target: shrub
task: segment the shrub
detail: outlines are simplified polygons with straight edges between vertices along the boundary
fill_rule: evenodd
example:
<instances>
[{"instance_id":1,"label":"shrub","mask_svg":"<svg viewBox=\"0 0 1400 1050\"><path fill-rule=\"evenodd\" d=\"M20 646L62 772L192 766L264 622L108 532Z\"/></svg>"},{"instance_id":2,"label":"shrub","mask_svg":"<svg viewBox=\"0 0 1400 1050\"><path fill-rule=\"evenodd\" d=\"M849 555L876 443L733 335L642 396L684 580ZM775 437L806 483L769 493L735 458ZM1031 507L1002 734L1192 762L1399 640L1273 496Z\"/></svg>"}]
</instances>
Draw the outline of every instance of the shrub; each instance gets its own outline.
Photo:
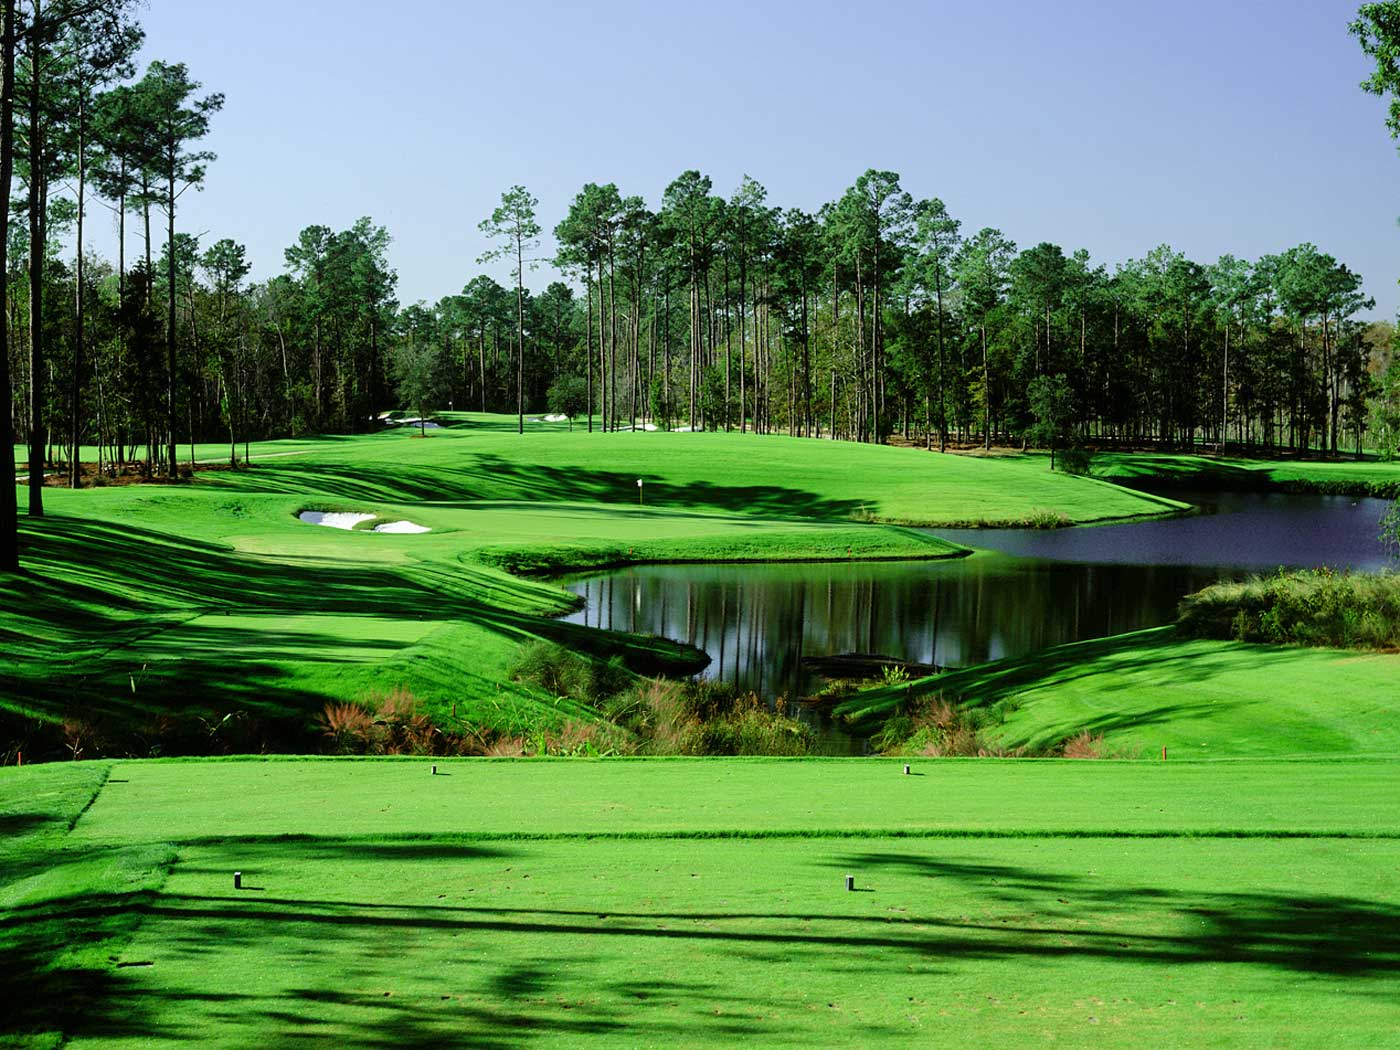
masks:
<instances>
[{"instance_id":1,"label":"shrub","mask_svg":"<svg viewBox=\"0 0 1400 1050\"><path fill-rule=\"evenodd\" d=\"M1073 446L1059 451L1057 458L1057 467L1061 472L1077 475L1087 475L1091 472L1093 460L1093 449L1081 446Z\"/></svg>"},{"instance_id":2,"label":"shrub","mask_svg":"<svg viewBox=\"0 0 1400 1050\"><path fill-rule=\"evenodd\" d=\"M1179 608L1178 625L1187 635L1240 641L1349 648L1389 648L1400 645L1400 577L1392 573L1339 573L1326 569L1280 572L1242 582L1223 582L1186 597Z\"/></svg>"},{"instance_id":3,"label":"shrub","mask_svg":"<svg viewBox=\"0 0 1400 1050\"><path fill-rule=\"evenodd\" d=\"M719 717L689 723L681 737L680 753L696 755L744 755L797 756L810 754L814 738L812 730L806 725L769 709L752 693L739 704Z\"/></svg>"},{"instance_id":4,"label":"shrub","mask_svg":"<svg viewBox=\"0 0 1400 1050\"><path fill-rule=\"evenodd\" d=\"M936 695L918 709L892 716L870 743L883 754L919 755L929 757L1019 757L1027 753L1022 749L1007 749L988 742L982 734L982 728L996 717L996 712L977 708L960 708L940 695Z\"/></svg>"},{"instance_id":5,"label":"shrub","mask_svg":"<svg viewBox=\"0 0 1400 1050\"><path fill-rule=\"evenodd\" d=\"M888 686L897 686L906 684L910 678L908 671L904 666L896 664L886 664L881 666L881 674L882 684Z\"/></svg>"},{"instance_id":6,"label":"shrub","mask_svg":"<svg viewBox=\"0 0 1400 1050\"><path fill-rule=\"evenodd\" d=\"M730 684L706 680L679 682L648 678L610 700L603 709L610 719L636 736L636 749L649 754L725 755L801 755L810 753L815 737L809 726L784 714L785 702L779 699L771 709L753 693L740 696Z\"/></svg>"},{"instance_id":7,"label":"shrub","mask_svg":"<svg viewBox=\"0 0 1400 1050\"><path fill-rule=\"evenodd\" d=\"M1068 516L1059 510L1048 508L1038 508L1030 512L1024 520L1024 527L1036 529L1055 529L1069 526L1071 522Z\"/></svg>"},{"instance_id":8,"label":"shrub","mask_svg":"<svg viewBox=\"0 0 1400 1050\"><path fill-rule=\"evenodd\" d=\"M323 737L330 741L330 751L339 754L386 755L466 754L477 748L465 738L441 733L419 706L417 699L402 686L385 693L371 692L358 703L327 703L318 721Z\"/></svg>"}]
</instances>

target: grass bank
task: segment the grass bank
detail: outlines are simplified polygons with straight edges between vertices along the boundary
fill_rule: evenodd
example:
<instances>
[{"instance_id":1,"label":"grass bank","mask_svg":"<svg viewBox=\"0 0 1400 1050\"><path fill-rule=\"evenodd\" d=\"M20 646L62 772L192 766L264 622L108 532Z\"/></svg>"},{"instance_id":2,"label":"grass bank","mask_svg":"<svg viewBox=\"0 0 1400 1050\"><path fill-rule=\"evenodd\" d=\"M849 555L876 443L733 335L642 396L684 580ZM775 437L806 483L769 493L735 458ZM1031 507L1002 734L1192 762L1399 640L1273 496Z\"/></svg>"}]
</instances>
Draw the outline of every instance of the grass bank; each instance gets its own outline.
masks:
<instances>
[{"instance_id":1,"label":"grass bank","mask_svg":"<svg viewBox=\"0 0 1400 1050\"><path fill-rule=\"evenodd\" d=\"M989 745L1047 752L1082 734L1095 738L1102 753L1152 756L1167 746L1169 754L1208 756L1333 755L1390 754L1400 748L1396 682L1400 680L1400 654L1288 647L1188 638L1174 626L1050 648L1024 657L994 662L907 683L864 691L838 705L836 713L873 727L898 712L917 712L937 698L964 709Z\"/></svg>"},{"instance_id":2,"label":"grass bank","mask_svg":"<svg viewBox=\"0 0 1400 1050\"><path fill-rule=\"evenodd\" d=\"M232 1047L306 1041L343 1046L730 1046L739 1037L769 1045L994 1046L1047 1042L1111 1047L1162 1046L1273 1047L1284 1030L1291 1047L1374 1047L1400 1020L1390 989L1400 962L1400 781L1394 761L1179 763L921 763L906 777L897 762L751 760L445 763L434 777L422 761L92 762L0 772L0 815L10 833L0 879L0 931L10 1009L0 1019L0 1039L10 1044L116 1048L189 1042Z\"/></svg>"},{"instance_id":3,"label":"grass bank","mask_svg":"<svg viewBox=\"0 0 1400 1050\"><path fill-rule=\"evenodd\" d=\"M1400 497L1400 463L1375 461L1269 459L1195 454L1100 452L1093 456L1092 474L1097 477L1128 484L1151 483L1154 487L1228 491L1270 491L1367 496L1392 499Z\"/></svg>"}]
</instances>

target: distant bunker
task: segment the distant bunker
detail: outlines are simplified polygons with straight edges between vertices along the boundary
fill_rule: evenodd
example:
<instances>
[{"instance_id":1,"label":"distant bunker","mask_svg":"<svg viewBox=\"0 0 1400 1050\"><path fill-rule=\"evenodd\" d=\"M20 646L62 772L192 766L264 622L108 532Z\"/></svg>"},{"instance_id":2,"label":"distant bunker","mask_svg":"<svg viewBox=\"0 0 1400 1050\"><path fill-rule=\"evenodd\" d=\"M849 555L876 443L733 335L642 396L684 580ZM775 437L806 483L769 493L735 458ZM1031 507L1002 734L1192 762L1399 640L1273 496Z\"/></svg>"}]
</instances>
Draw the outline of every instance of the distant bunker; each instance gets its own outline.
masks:
<instances>
[{"instance_id":1,"label":"distant bunker","mask_svg":"<svg viewBox=\"0 0 1400 1050\"><path fill-rule=\"evenodd\" d=\"M375 520L379 515L353 512L331 512L304 510L297 515L301 522L344 530L354 530L362 523ZM415 534L431 532L431 528L405 520L394 520L375 525L370 531L377 533Z\"/></svg>"}]
</instances>

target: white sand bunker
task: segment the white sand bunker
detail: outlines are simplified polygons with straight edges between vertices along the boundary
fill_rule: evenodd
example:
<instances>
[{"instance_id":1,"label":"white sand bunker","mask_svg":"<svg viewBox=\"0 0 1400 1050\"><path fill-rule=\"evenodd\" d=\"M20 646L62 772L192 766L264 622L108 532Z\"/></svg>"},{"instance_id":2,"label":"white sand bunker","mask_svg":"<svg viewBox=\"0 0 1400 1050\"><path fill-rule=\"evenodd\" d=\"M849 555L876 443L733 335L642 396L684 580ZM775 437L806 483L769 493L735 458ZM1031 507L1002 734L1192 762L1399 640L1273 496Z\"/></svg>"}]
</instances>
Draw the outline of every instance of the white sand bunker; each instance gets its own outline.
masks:
<instances>
[{"instance_id":1,"label":"white sand bunker","mask_svg":"<svg viewBox=\"0 0 1400 1050\"><path fill-rule=\"evenodd\" d=\"M306 523L352 531L359 524L377 519L378 515L374 514L347 512L326 512L305 510L298 513L298 518ZM371 531L378 533L416 534L431 532L430 528L405 520L396 520L375 525Z\"/></svg>"},{"instance_id":2,"label":"white sand bunker","mask_svg":"<svg viewBox=\"0 0 1400 1050\"><path fill-rule=\"evenodd\" d=\"M426 533L431 531L430 527L423 526L406 520L400 520L381 524L374 527L372 531L378 533L387 533L410 534Z\"/></svg>"},{"instance_id":3,"label":"white sand bunker","mask_svg":"<svg viewBox=\"0 0 1400 1050\"><path fill-rule=\"evenodd\" d=\"M378 515L346 512L335 512L301 511L298 516L300 520L307 523L346 530L352 530L357 524L374 519Z\"/></svg>"}]
</instances>

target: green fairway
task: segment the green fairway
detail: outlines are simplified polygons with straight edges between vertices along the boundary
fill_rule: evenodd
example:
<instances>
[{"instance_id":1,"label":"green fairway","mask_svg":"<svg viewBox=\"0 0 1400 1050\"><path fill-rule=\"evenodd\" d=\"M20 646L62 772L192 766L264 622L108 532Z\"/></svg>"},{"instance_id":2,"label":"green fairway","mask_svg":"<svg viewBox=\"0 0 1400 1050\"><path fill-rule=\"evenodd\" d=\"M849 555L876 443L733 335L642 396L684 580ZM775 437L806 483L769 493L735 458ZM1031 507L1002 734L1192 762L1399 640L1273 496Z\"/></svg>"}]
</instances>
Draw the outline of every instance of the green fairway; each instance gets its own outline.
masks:
<instances>
[{"instance_id":1,"label":"green fairway","mask_svg":"<svg viewBox=\"0 0 1400 1050\"><path fill-rule=\"evenodd\" d=\"M594 433L538 425L522 438L504 417L472 416L423 440L410 431L255 446L253 470L206 472L193 485L47 489L44 521L21 518L27 574L0 584L1 706L46 720L99 719L123 738L106 745L149 754L149 722L171 712L216 723L233 709L283 727L214 750L311 747L305 728L326 703L405 689L441 724L452 710L467 723L517 733L594 715L511 679L519 643L541 637L602 656L620 653L635 670L694 669L694 656L668 643L611 636L551 620L573 601L556 586L511 575L651 561L931 558L962 554L965 549L912 529L866 522L872 518L950 521L1020 519L1047 511L1077 521L1159 513L1175 506L1105 484L1049 473L1040 460L979 460L884 447L731 434ZM377 519L349 532L301 523L300 510L372 513ZM431 532L377 536L368 525L407 520Z\"/></svg>"},{"instance_id":2,"label":"green fairway","mask_svg":"<svg viewBox=\"0 0 1400 1050\"><path fill-rule=\"evenodd\" d=\"M794 518L879 520L915 524L1020 522L1040 512L1060 513L1067 522L1089 522L1181 510L1182 505L1091 480L1050 472L1046 456L976 457L934 454L911 448L730 433L569 432L556 424L534 424L521 436L498 417L457 414L458 425L431 432L425 440L407 429L359 438L327 439L314 453L271 461L249 474L211 473L209 483L252 491L280 491L345 500L416 501L510 500L571 501L628 506L637 504L637 480L643 478L645 502L656 507Z\"/></svg>"},{"instance_id":3,"label":"green fairway","mask_svg":"<svg viewBox=\"0 0 1400 1050\"><path fill-rule=\"evenodd\" d=\"M906 778L897 762L738 760L450 762L434 777L425 761L124 762L0 770L0 815L10 832L0 891L9 990L42 989L0 1021L0 1038L23 1045L154 1046L197 1039L209 1045L723 1046L744 1035L767 1045L1057 1045L1274 1047L1371 1046L1400 1022L1389 988L1400 965L1400 772L1393 759L1343 762L1127 763L923 762Z\"/></svg>"},{"instance_id":4,"label":"green fairway","mask_svg":"<svg viewBox=\"0 0 1400 1050\"><path fill-rule=\"evenodd\" d=\"M882 716L910 700L934 696L989 712L986 734L1006 747L1049 748L1079 733L1102 735L1109 753L1149 755L1167 746L1172 753L1214 757L1245 756L1395 754L1400 745L1396 682L1400 681L1400 654L1276 646L1183 638L1171 627L1056 647L1020 658L981 665L918 681L904 687L871 689L843 703L837 711L859 720Z\"/></svg>"}]
</instances>

